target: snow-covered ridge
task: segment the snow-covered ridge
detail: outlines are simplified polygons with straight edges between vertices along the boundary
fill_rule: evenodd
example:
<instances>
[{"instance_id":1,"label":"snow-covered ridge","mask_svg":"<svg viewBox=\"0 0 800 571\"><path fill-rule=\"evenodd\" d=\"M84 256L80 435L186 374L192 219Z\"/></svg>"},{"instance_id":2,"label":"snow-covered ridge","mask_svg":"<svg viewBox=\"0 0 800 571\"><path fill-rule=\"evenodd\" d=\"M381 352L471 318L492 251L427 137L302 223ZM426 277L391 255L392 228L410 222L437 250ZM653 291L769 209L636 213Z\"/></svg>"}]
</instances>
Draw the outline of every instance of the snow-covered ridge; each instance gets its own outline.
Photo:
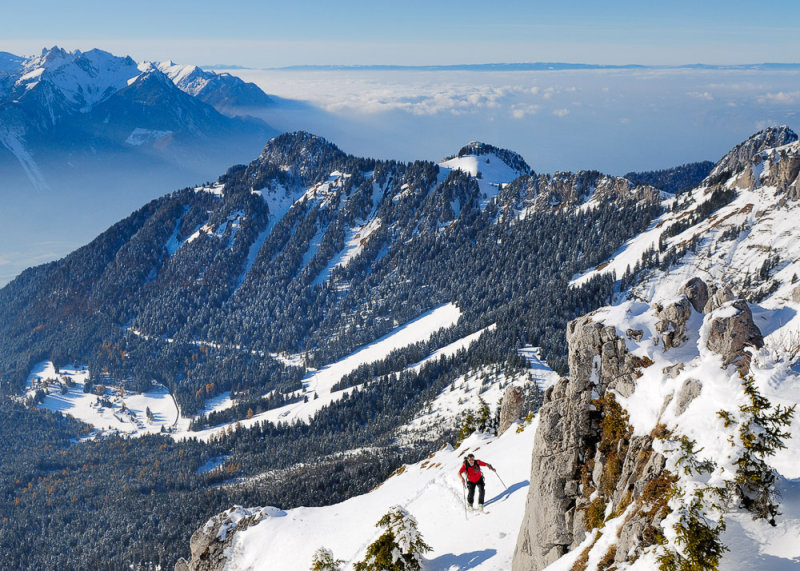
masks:
<instances>
[{"instance_id":1,"label":"snow-covered ridge","mask_svg":"<svg viewBox=\"0 0 800 571\"><path fill-rule=\"evenodd\" d=\"M498 194L504 184L507 184L521 176L529 173L530 169L523 159L515 153L476 142L472 142L460 150L457 156L441 161L438 165L446 171L453 170L459 170L477 179L481 193L481 206L483 207Z\"/></svg>"},{"instance_id":2,"label":"snow-covered ridge","mask_svg":"<svg viewBox=\"0 0 800 571\"><path fill-rule=\"evenodd\" d=\"M778 287L776 299L784 300L790 297L792 277L800 271L800 235L795 222L800 211L798 200L786 200L798 193L797 173L782 170L793 161L800 162L800 143L795 142L759 153L747 168L725 181L724 188L735 191L736 196L711 215L685 227L681 226L698 212L720 192L720 186L702 186L676 200L671 198L664 201L665 213L655 220L648 229L625 244L606 262L573 278L571 285L579 286L595 276L614 272L619 280L626 271L632 271L647 252L680 248L694 240L698 242L697 252L685 253L686 263L666 272L656 272L661 279L652 279L636 288L636 294L643 299L650 299L674 290L678 283L696 275L712 283L726 283L736 288L756 289L759 284ZM781 259L767 284L760 277L762 266L778 254Z\"/></svg>"},{"instance_id":3,"label":"snow-covered ridge","mask_svg":"<svg viewBox=\"0 0 800 571\"><path fill-rule=\"evenodd\" d=\"M457 450L449 446L418 463L405 466L376 489L368 493L331 506L282 510L271 508L259 522L235 533L226 552L226 570L239 571L263 568L263 562L283 571L305 571L310 568L314 552L321 547L330 549L336 559L344 560L344 569L349 570L364 556L366 548L383 532L374 526L392 505L400 505L416 519L419 533L433 549L425 557L424 569L432 571L456 569L472 569L478 571L494 571L510 569L513 550L524 507L530 468L530 456L535 430L535 422L521 430L509 429L499 438L476 434L465 440ZM486 514L467 515L463 491L457 473L465 454L470 452L494 466L496 474L486 469ZM261 512L262 508L241 508L237 515L244 516Z\"/></svg>"}]
</instances>

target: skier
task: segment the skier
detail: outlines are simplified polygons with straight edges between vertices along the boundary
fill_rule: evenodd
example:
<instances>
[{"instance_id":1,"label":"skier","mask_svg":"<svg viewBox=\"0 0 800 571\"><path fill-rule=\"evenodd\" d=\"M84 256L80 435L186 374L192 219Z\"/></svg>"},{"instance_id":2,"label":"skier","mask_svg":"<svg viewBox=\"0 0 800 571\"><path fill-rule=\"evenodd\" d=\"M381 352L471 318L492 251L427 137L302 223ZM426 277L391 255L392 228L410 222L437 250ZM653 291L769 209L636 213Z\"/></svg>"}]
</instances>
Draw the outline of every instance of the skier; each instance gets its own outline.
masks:
<instances>
[{"instance_id":1,"label":"skier","mask_svg":"<svg viewBox=\"0 0 800 571\"><path fill-rule=\"evenodd\" d=\"M481 470L481 466L486 466L492 471L496 472L492 465L476 459L470 452L467 456L459 470L459 476L462 482L462 487L466 484L467 490L467 507L471 512L473 509L473 505L476 485L479 491L477 511L483 511L485 492L484 479ZM463 475L466 471L467 481L465 483Z\"/></svg>"}]
</instances>

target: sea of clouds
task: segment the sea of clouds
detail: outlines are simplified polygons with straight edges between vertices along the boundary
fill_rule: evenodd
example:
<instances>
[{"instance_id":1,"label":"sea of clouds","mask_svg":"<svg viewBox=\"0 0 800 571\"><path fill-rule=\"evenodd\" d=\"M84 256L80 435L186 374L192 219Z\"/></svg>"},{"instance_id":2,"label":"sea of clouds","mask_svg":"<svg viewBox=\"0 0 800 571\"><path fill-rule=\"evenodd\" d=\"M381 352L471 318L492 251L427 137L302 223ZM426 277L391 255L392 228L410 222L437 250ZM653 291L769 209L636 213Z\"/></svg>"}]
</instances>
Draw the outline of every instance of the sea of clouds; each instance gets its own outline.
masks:
<instances>
[{"instance_id":1,"label":"sea of clouds","mask_svg":"<svg viewBox=\"0 0 800 571\"><path fill-rule=\"evenodd\" d=\"M234 70L238 75L285 101L263 117L280 130L305 129L327 137L349 153L380 158L440 160L471 140L479 140L520 152L536 171L595 169L617 175L636 170L658 169L701 160L716 160L751 133L772 124L788 124L800 131L797 105L800 100L800 72L795 70L639 69L560 71L474 71L358 70L349 69L332 71Z\"/></svg>"}]
</instances>

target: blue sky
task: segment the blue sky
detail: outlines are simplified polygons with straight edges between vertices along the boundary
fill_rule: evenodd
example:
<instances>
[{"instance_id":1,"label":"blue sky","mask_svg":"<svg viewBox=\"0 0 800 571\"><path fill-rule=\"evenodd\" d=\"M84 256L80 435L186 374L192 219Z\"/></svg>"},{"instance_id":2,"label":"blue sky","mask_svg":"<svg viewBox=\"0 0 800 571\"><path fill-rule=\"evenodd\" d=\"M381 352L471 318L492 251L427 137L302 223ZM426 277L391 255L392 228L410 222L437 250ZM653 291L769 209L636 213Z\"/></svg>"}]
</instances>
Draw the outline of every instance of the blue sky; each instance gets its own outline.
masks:
<instances>
[{"instance_id":1,"label":"blue sky","mask_svg":"<svg viewBox=\"0 0 800 571\"><path fill-rule=\"evenodd\" d=\"M534 61L558 61L617 64L632 63L649 64L790 62L800 60L800 2L759 3L738 1L642 1L600 2L585 0L560 3L527 1L494 2L466 0L455 2L409 0L402 2L344 0L334 1L266 1L212 2L187 0L122 2L116 0L64 2L62 1L4 1L2 50L27 56L55 44L72 50L100 47L117 54L128 54L138 60L173 60L204 64L232 64L261 67L305 64L444 64Z\"/></svg>"}]
</instances>

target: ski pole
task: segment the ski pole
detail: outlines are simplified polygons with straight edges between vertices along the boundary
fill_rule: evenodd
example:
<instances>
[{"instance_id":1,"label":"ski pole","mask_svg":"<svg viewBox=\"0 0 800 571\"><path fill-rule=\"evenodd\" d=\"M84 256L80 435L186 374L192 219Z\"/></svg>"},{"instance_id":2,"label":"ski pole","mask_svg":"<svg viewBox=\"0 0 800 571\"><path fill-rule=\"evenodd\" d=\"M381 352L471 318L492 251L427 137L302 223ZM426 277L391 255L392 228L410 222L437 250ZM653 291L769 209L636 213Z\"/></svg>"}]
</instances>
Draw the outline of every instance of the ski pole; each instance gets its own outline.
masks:
<instances>
[{"instance_id":1,"label":"ski pole","mask_svg":"<svg viewBox=\"0 0 800 571\"><path fill-rule=\"evenodd\" d=\"M462 488L464 495L464 501L465 519L467 519L468 521L467 504L466 487L463 480L462 481Z\"/></svg>"},{"instance_id":2,"label":"ski pole","mask_svg":"<svg viewBox=\"0 0 800 571\"><path fill-rule=\"evenodd\" d=\"M504 487L507 492L508 488L498 474L496 470L493 470L493 471L500 481L501 483Z\"/></svg>"}]
</instances>

